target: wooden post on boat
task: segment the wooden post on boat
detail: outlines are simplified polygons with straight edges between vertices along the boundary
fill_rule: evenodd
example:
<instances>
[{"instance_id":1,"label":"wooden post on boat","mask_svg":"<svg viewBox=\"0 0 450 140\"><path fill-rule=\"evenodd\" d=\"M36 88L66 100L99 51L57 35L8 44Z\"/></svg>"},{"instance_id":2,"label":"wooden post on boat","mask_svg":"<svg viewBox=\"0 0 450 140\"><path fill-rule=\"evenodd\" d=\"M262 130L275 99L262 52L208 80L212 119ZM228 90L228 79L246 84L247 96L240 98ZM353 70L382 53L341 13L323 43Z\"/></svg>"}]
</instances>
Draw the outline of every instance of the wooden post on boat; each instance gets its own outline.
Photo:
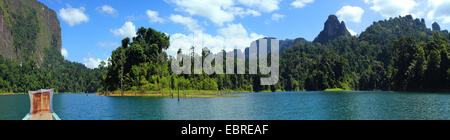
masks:
<instances>
[{"instance_id":1,"label":"wooden post on boat","mask_svg":"<svg viewBox=\"0 0 450 140\"><path fill-rule=\"evenodd\" d=\"M30 103L30 112L22 119L25 120L60 120L59 116L58 115L54 113L52 104L53 100L53 95L54 89L49 89L47 90L29 91Z\"/></svg>"}]
</instances>

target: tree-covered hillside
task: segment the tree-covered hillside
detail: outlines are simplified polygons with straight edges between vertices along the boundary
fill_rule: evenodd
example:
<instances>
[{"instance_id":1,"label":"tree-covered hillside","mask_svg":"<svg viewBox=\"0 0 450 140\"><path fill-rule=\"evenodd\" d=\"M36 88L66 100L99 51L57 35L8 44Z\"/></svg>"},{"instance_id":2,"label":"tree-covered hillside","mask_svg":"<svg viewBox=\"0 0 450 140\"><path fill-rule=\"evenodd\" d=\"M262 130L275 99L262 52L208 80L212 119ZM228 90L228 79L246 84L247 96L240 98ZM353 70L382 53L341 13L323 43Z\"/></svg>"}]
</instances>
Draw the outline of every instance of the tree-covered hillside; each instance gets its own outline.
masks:
<instances>
[{"instance_id":1,"label":"tree-covered hillside","mask_svg":"<svg viewBox=\"0 0 450 140\"><path fill-rule=\"evenodd\" d=\"M82 64L64 60L63 56L55 49L48 49L44 52L47 58L40 66L38 60L29 60L21 62L14 60L0 58L0 93L26 93L33 90L53 88L58 92L73 92L77 93L92 92L96 92L101 86L101 76L104 72L106 68L102 67L95 69L88 69Z\"/></svg>"},{"instance_id":2,"label":"tree-covered hillside","mask_svg":"<svg viewBox=\"0 0 450 140\"><path fill-rule=\"evenodd\" d=\"M282 85L287 90L323 90L329 88L340 88L356 90L384 90L407 91L448 91L450 88L449 78L450 74L449 68L449 34L445 32L427 30L424 20L414 19L410 16L400 17L378 22L376 22L358 37L343 37L330 41L328 45L314 44L298 44L282 53L282 65L281 72L283 76Z\"/></svg>"},{"instance_id":3,"label":"tree-covered hillside","mask_svg":"<svg viewBox=\"0 0 450 140\"><path fill-rule=\"evenodd\" d=\"M411 16L407 16L376 22L358 37L343 35L324 43L312 43L302 39L281 41L283 50L280 60L281 66L280 70L281 74L280 82L273 86L261 86L258 80L264 75L241 75L237 74L229 75L174 75L169 68L173 57L168 57L164 51L168 48L169 37L152 29L141 28L132 42L128 38L123 40L123 45L114 51L104 81L104 91L127 90L148 90L155 91L167 89L214 90L243 90L252 91L281 90L288 91L311 90L323 90L333 88L339 88L351 90L384 90L407 91L448 91L450 87L449 82L450 73L449 68L449 33L437 31L433 32L426 28L423 20L413 20ZM199 55L204 59L210 52L206 49ZM192 52L183 52L193 59L196 54Z\"/></svg>"}]
</instances>

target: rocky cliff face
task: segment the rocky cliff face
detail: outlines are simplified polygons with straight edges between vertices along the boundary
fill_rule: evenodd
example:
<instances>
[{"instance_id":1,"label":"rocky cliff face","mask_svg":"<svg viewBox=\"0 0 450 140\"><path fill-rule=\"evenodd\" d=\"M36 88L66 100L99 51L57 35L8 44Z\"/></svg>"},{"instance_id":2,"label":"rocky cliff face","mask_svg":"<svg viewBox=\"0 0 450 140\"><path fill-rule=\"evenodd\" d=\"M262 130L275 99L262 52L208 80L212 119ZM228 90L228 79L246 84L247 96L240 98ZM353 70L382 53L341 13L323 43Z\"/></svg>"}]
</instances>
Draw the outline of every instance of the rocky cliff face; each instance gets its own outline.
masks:
<instances>
[{"instance_id":1,"label":"rocky cliff face","mask_svg":"<svg viewBox=\"0 0 450 140\"><path fill-rule=\"evenodd\" d=\"M436 22L435 21L432 25L432 31L437 31L441 32L445 34L448 34L448 30L441 30L441 29L440 25Z\"/></svg>"},{"instance_id":2,"label":"rocky cliff face","mask_svg":"<svg viewBox=\"0 0 450 140\"><path fill-rule=\"evenodd\" d=\"M2 15L0 15L0 55L1 55L6 58L11 58L12 60L13 56L15 59L15 52L13 51L12 42L12 35L11 31L4 22L5 21Z\"/></svg>"},{"instance_id":3,"label":"rocky cliff face","mask_svg":"<svg viewBox=\"0 0 450 140\"><path fill-rule=\"evenodd\" d=\"M324 26L324 29L319 35L313 42L316 43L326 44L329 42L327 41L333 40L339 37L344 36L351 36L350 32L348 31L346 26L344 22L340 22L336 16L334 15L330 15Z\"/></svg>"},{"instance_id":4,"label":"rocky cliff face","mask_svg":"<svg viewBox=\"0 0 450 140\"><path fill-rule=\"evenodd\" d=\"M440 25L436 22L435 21L432 25L432 31L441 31Z\"/></svg>"},{"instance_id":5,"label":"rocky cliff face","mask_svg":"<svg viewBox=\"0 0 450 140\"><path fill-rule=\"evenodd\" d=\"M28 60L36 60L39 64L45 60L46 49L58 50L56 52L61 52L61 30L59 21L56 12L36 0L0 0L0 55L4 58L21 61Z\"/></svg>"}]
</instances>

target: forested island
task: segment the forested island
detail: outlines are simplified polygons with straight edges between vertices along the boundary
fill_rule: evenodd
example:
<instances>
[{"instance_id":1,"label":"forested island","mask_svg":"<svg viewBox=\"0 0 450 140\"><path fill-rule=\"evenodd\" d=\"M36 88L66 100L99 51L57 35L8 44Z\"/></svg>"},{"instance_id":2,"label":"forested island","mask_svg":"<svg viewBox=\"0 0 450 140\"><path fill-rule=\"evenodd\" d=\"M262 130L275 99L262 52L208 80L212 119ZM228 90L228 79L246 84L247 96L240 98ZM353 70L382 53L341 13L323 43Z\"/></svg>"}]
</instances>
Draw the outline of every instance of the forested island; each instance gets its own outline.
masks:
<instances>
[{"instance_id":1,"label":"forested island","mask_svg":"<svg viewBox=\"0 0 450 140\"><path fill-rule=\"evenodd\" d=\"M170 37L151 28L140 28L131 42L129 38L124 39L121 46L114 51L108 66L100 66L106 69L102 91L116 91L121 89L135 91L155 91L175 89L194 90L210 90L214 91L233 90L254 92L267 91L312 91L341 89L346 90L375 90L398 91L448 91L450 74L449 65L449 36L448 31L441 31L439 25L435 22L433 30L427 29L424 20L414 19L410 16L393 18L375 23L357 37L349 35L344 22L339 22L336 16L331 15L326 23L324 31L312 42L301 39L281 41L282 49L280 61L281 78L279 83L273 86L261 86L259 79L265 75L241 75L237 74L231 75L173 75L170 68L173 57L169 57L164 51L170 46L169 41ZM200 55L203 59L211 53L207 48ZM184 52L184 54L194 57L194 52Z\"/></svg>"},{"instance_id":2,"label":"forested island","mask_svg":"<svg viewBox=\"0 0 450 140\"><path fill-rule=\"evenodd\" d=\"M56 18L56 15L46 15L36 10L36 6L25 4L22 11L9 6L11 1L0 2L0 12L7 16L2 17L6 22L0 35L10 33L13 39L9 40L10 44L15 55L7 57L8 52L1 52L0 63L0 93L25 93L30 90L49 88L55 88L59 92L71 92L82 93L87 92L110 93L146 93L150 94L169 93L180 90L193 93L198 92L210 93L280 91L317 91L331 89L354 90L416 91L439 92L450 92L449 32L441 29L437 23L432 24L433 29L428 29L423 19L415 19L411 16L397 17L375 22L358 36L351 36L344 23L339 21L336 16L332 15L326 20L324 31L312 42L300 38L293 40L280 40L280 80L278 84L271 86L260 86L260 79L263 75L236 74L232 75L174 75L170 68L173 57L168 55L166 51L170 46L170 36L151 28L139 28L135 38L126 38L122 40L122 45L112 52L109 62L102 62L97 69L89 69L80 63L70 62L64 59L60 52L60 31L47 34L46 30L59 30L59 23L56 19L58 29L51 29L52 24L44 22L43 18L50 17ZM204 57L212 53L205 48L200 56ZM193 52L183 52L179 52L193 57ZM43 34L49 37L42 38ZM194 48L203 46L191 46Z\"/></svg>"}]
</instances>

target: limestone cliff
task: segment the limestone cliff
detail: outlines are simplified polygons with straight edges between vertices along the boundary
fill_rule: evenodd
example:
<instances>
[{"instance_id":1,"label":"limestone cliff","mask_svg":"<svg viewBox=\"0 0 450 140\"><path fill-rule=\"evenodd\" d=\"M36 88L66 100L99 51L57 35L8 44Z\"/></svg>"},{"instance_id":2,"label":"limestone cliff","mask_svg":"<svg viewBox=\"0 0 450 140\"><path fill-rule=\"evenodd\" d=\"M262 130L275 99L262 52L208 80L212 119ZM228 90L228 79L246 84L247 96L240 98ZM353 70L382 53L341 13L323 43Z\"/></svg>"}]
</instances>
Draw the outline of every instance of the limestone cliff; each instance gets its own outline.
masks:
<instances>
[{"instance_id":1,"label":"limestone cliff","mask_svg":"<svg viewBox=\"0 0 450 140\"><path fill-rule=\"evenodd\" d=\"M46 53L51 52L61 52L61 30L59 21L56 12L36 0L0 0L0 55L4 58L20 61L29 60L37 60L38 63L42 63L45 59ZM58 50L56 51L45 51L48 49L53 50Z\"/></svg>"},{"instance_id":2,"label":"limestone cliff","mask_svg":"<svg viewBox=\"0 0 450 140\"><path fill-rule=\"evenodd\" d=\"M340 22L336 16L334 15L330 15L324 26L324 29L313 42L316 43L327 44L329 40L330 41L342 36L351 36L350 32L348 31L346 26L344 22Z\"/></svg>"}]
</instances>

